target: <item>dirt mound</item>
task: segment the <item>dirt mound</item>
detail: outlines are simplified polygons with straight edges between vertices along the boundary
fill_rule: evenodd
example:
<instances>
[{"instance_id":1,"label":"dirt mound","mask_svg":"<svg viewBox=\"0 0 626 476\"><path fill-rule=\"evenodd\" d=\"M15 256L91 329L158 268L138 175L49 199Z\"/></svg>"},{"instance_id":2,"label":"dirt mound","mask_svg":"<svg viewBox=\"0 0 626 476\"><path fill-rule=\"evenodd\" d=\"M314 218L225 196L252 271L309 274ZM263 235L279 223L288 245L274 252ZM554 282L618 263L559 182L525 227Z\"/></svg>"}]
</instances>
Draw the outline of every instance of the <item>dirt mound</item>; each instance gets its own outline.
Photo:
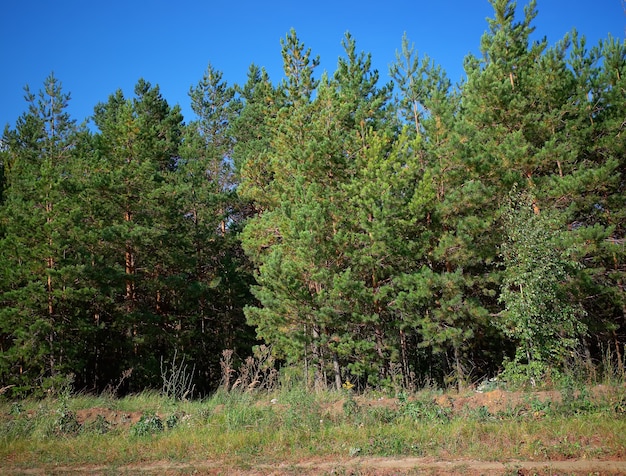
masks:
<instances>
[{"instance_id":1,"label":"dirt mound","mask_svg":"<svg viewBox=\"0 0 626 476\"><path fill-rule=\"evenodd\" d=\"M451 413L457 415L469 410L475 410L483 408L493 415L515 409L522 410L531 410L533 406L539 406L550 403L555 404L563 403L564 397L564 392L554 390L550 391L520 392L506 391L499 388L485 392L470 390L460 393L447 393L430 397L432 398L419 397L421 401L430 401L440 407L451 411ZM626 386L620 391L616 392L615 388L602 385L598 385L588 389L584 395L577 391L569 392L568 398L576 399L581 398L586 398L592 401L609 400L616 404L623 400L626 390ZM361 406L368 407L383 407L395 410L400 408L401 404L397 398L382 398L375 400L356 397L355 401ZM409 402L414 400L409 398Z\"/></svg>"},{"instance_id":2,"label":"dirt mound","mask_svg":"<svg viewBox=\"0 0 626 476\"><path fill-rule=\"evenodd\" d=\"M76 411L76 420L82 425L88 425L96 423L98 420L102 420L112 426L119 428L125 428L130 427L138 422L143 414L142 412L128 412L113 410L107 408L97 407L86 409Z\"/></svg>"}]
</instances>

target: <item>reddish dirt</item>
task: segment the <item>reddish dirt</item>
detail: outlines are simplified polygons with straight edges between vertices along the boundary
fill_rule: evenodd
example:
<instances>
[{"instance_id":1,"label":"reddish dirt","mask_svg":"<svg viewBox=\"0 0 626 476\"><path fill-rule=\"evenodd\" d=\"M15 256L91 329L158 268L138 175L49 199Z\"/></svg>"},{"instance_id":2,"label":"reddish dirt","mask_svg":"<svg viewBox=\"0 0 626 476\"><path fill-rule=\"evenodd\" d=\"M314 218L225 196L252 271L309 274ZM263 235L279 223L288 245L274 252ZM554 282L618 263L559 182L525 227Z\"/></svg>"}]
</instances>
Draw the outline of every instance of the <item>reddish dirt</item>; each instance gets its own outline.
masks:
<instances>
[{"instance_id":1,"label":"reddish dirt","mask_svg":"<svg viewBox=\"0 0 626 476\"><path fill-rule=\"evenodd\" d=\"M252 466L245 470L233 468L223 462L197 461L186 463L156 462L115 467L115 474L172 475L192 474L197 475L270 476L320 475L334 475L338 474L372 476L413 475L464 475L469 476L488 475L626 475L626 461L587 460L583 461L517 461L506 463L465 460L436 461L429 458L372 458L336 460L315 459L293 463L279 463L275 465L266 465ZM33 475L56 474L79 474L100 475L111 474L111 468L95 466L57 466L53 468L21 470L17 473L6 472L2 474L20 474Z\"/></svg>"},{"instance_id":2,"label":"reddish dirt","mask_svg":"<svg viewBox=\"0 0 626 476\"><path fill-rule=\"evenodd\" d=\"M77 411L76 414L77 419L80 424L88 424L96 422L99 416L100 417L104 418L108 424L116 427L123 428L130 427L139 421L142 415L142 412L129 412L117 411L106 408L97 407Z\"/></svg>"},{"instance_id":3,"label":"reddish dirt","mask_svg":"<svg viewBox=\"0 0 626 476\"><path fill-rule=\"evenodd\" d=\"M512 409L529 409L531 401L559 403L563 397L560 391L537 391L532 393L522 392L510 392L497 389L486 392L479 392L468 390L463 393L448 393L433 397L433 402L443 408L450 409L453 414L458 414L466 410L474 410L481 407L486 408L492 415ZM616 395L614 388L603 385L597 385L589 390L589 400L613 400L615 404L622 398L623 394ZM400 405L397 398L383 398L376 400L367 400L357 397L356 401L360 406L371 407L388 407L396 410Z\"/></svg>"}]
</instances>

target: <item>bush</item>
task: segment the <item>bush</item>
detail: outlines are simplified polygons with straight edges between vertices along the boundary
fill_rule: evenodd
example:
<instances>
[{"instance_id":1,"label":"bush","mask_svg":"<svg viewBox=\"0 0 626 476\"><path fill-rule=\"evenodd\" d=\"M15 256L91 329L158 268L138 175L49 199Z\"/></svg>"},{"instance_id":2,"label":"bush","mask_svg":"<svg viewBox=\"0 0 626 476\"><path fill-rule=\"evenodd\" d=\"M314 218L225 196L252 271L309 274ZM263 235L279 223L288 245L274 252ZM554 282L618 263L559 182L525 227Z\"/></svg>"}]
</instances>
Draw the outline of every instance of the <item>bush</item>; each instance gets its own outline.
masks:
<instances>
[{"instance_id":1,"label":"bush","mask_svg":"<svg viewBox=\"0 0 626 476\"><path fill-rule=\"evenodd\" d=\"M153 413L148 413L143 415L140 419L131 429L131 436L146 436L155 434L164 431L164 426L162 421L159 416Z\"/></svg>"}]
</instances>

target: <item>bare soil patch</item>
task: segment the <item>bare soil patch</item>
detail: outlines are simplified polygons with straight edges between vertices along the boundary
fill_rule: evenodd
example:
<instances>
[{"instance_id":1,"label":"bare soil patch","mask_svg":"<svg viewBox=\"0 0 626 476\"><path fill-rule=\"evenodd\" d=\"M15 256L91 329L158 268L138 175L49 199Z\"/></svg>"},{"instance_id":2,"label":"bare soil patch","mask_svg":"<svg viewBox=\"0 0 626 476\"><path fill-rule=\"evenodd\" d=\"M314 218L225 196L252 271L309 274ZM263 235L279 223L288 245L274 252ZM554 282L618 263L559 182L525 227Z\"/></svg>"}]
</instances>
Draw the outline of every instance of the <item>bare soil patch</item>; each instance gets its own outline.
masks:
<instances>
[{"instance_id":1,"label":"bare soil patch","mask_svg":"<svg viewBox=\"0 0 626 476\"><path fill-rule=\"evenodd\" d=\"M128 412L113 410L101 407L96 407L87 409L79 410L76 413L77 420L81 425L88 424L86 425L92 424L97 421L98 418L103 418L110 425L121 428L127 428L137 423L143 414L142 412Z\"/></svg>"},{"instance_id":2,"label":"bare soil patch","mask_svg":"<svg viewBox=\"0 0 626 476\"><path fill-rule=\"evenodd\" d=\"M626 474L626 461L595 460L575 461L528 461L490 462L471 460L436 461L428 458L402 458L362 457L343 460L313 459L305 461L276 463L275 465L252 465L245 469L229 467L228 463L215 461L196 461L187 463L157 462L119 466L114 468L98 466L61 466L41 468L35 468L13 472L8 468L7 474L26 474L30 475L57 474L88 474L93 475L120 474L169 475L193 474L198 475L270 476L321 475L344 475L379 476L430 474L435 475L464 475L468 476L489 475L619 475Z\"/></svg>"}]
</instances>

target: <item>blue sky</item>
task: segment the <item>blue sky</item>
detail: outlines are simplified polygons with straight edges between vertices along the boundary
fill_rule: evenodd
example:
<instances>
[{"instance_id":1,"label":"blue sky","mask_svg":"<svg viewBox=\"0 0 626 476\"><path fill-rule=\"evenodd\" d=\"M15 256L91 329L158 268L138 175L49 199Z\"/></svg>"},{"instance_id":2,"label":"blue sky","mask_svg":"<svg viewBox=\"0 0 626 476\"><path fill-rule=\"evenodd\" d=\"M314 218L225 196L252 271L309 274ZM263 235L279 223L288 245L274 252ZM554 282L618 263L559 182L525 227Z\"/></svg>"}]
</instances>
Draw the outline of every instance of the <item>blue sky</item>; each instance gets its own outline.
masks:
<instances>
[{"instance_id":1,"label":"blue sky","mask_svg":"<svg viewBox=\"0 0 626 476\"><path fill-rule=\"evenodd\" d=\"M120 88L130 97L137 80L142 77L159 87L170 104L180 104L186 121L193 119L187 91L201 79L209 63L222 72L228 84L244 83L249 65L253 62L267 69L274 82L282 78L281 40L293 26L302 42L321 58L320 71L334 72L338 58L342 53L341 40L347 30L354 36L358 49L372 54L374 68L379 70L384 81L388 81L388 65L393 62L405 31L420 55L426 53L444 68L454 83L463 77L462 60L468 52L478 53L480 39L493 12L488 0L412 0L361 1L322 0L307 2L288 0L243 1L157 0L144 1L130 0L91 1L87 0L10 0L3 5L0 21L0 56L3 68L0 77L0 127L14 122L26 109L22 88L27 84L36 92L52 70L71 97L69 112L79 123L92 114L95 105ZM573 27L588 38L588 44L593 45L610 34L623 40L626 26L623 0L538 0L539 15L534 23L537 37L547 36L550 45L559 40ZM519 9L527 2L519 1Z\"/></svg>"}]
</instances>

